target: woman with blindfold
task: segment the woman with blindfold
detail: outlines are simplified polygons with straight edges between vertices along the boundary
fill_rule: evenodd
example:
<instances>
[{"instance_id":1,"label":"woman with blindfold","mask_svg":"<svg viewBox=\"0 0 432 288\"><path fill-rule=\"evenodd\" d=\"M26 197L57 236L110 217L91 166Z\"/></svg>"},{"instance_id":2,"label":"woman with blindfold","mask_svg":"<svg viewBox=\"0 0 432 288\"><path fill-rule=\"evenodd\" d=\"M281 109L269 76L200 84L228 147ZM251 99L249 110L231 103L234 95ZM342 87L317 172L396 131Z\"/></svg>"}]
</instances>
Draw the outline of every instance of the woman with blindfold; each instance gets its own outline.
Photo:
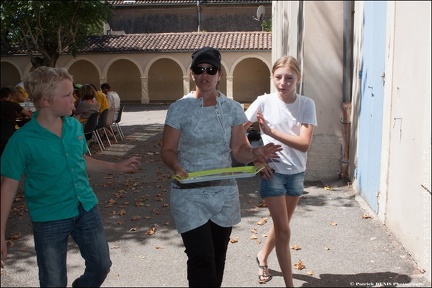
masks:
<instances>
[{"instance_id":1,"label":"woman with blindfold","mask_svg":"<svg viewBox=\"0 0 432 288\"><path fill-rule=\"evenodd\" d=\"M227 97L216 89L221 77L221 56L218 50L211 47L205 47L192 53L191 76L196 85L196 89L170 105L167 114L164 127L161 152L162 161L180 178L187 178L189 172L232 167L232 158L241 163L249 163L260 157L264 158L277 157L276 152L280 150L280 146L270 143L264 146L253 148L248 141L242 126L247 120L241 104ZM227 249L233 225L240 223L240 207L238 186L235 179L225 179L187 184L183 184L176 180L171 182L170 206L177 230L181 234L188 258L187 265L187 275L190 287L220 287L222 283Z\"/></svg>"}]
</instances>

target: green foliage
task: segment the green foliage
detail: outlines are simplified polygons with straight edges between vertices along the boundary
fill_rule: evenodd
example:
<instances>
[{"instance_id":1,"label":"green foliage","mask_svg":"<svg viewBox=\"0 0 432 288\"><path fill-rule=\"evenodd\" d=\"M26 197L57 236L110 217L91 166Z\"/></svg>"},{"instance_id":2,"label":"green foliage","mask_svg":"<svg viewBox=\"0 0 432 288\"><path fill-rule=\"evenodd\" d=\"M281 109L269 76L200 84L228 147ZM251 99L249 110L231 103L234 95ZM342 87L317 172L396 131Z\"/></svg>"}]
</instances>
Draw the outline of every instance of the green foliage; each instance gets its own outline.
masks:
<instances>
[{"instance_id":1,"label":"green foliage","mask_svg":"<svg viewBox=\"0 0 432 288\"><path fill-rule=\"evenodd\" d=\"M21 0L6 0L1 2L1 37L2 45L22 47L29 56L34 67L45 66L49 66L54 67L59 56L64 53L69 53L76 57L79 48L84 42L87 36L98 34L102 33L104 24L111 15L112 8L108 2L103 0L94 0L80 1L76 0L68 1L43 1ZM40 53L42 56L34 56L35 52Z\"/></svg>"},{"instance_id":2,"label":"green foliage","mask_svg":"<svg viewBox=\"0 0 432 288\"><path fill-rule=\"evenodd\" d=\"M262 21L261 25L263 29L263 31L270 32L272 31L272 18L269 18L267 21L265 20Z\"/></svg>"}]
</instances>

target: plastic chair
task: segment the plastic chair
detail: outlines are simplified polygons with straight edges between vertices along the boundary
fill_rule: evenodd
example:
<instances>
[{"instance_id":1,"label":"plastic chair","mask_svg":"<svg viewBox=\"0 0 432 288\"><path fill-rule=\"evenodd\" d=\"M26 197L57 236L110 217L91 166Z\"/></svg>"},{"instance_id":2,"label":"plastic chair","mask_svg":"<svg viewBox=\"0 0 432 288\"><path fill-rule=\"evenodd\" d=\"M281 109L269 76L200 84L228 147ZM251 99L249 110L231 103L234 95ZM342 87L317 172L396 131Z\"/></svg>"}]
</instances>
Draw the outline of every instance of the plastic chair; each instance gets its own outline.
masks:
<instances>
[{"instance_id":1,"label":"plastic chair","mask_svg":"<svg viewBox=\"0 0 432 288\"><path fill-rule=\"evenodd\" d=\"M112 109L109 109L107 117L106 122L105 128L111 132L116 142L117 144L118 142L114 132L112 128L112 126L114 122L114 115L116 111L116 109L114 108L110 108Z\"/></svg>"},{"instance_id":2,"label":"plastic chair","mask_svg":"<svg viewBox=\"0 0 432 288\"><path fill-rule=\"evenodd\" d=\"M105 151L105 147L103 144L103 143L102 139L100 135L100 131L103 131L110 146L112 146L108 136L106 126L108 115L110 109L106 109L105 108L99 117L98 123L95 130L96 132L96 133L101 141L102 145Z\"/></svg>"},{"instance_id":3,"label":"plastic chair","mask_svg":"<svg viewBox=\"0 0 432 288\"><path fill-rule=\"evenodd\" d=\"M92 113L84 125L84 133L85 135L88 152L90 156L92 155L90 151L89 147L87 143L93 138L93 135L95 137L101 151L103 151L102 146L104 145L103 144L99 136L96 132L96 127L98 123L98 116L99 118L98 112Z\"/></svg>"},{"instance_id":4,"label":"plastic chair","mask_svg":"<svg viewBox=\"0 0 432 288\"><path fill-rule=\"evenodd\" d=\"M119 134L120 140L123 140L125 137L120 125L118 124L120 123L122 114L125 107L126 106L122 105L119 110L118 113L117 119L114 121L113 126L115 126Z\"/></svg>"}]
</instances>

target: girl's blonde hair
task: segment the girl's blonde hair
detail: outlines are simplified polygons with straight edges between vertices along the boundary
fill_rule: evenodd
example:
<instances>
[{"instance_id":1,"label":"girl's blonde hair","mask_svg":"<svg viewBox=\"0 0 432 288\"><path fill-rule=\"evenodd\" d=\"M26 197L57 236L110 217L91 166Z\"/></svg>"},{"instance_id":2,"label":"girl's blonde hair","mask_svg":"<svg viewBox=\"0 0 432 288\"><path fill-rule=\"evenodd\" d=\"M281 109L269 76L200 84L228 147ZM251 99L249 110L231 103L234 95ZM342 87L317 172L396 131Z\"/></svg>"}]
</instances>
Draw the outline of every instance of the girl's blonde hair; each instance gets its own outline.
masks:
<instances>
[{"instance_id":1,"label":"girl's blonde hair","mask_svg":"<svg viewBox=\"0 0 432 288\"><path fill-rule=\"evenodd\" d=\"M73 77L69 74L65 68L57 68L42 66L37 68L28 75L24 81L24 86L29 95L30 100L32 101L36 109L38 110L42 108L41 99L43 97L49 101L53 99L55 91L57 88L59 83L64 80L69 80L73 83Z\"/></svg>"},{"instance_id":2,"label":"girl's blonde hair","mask_svg":"<svg viewBox=\"0 0 432 288\"><path fill-rule=\"evenodd\" d=\"M289 67L296 75L298 79L298 82L300 82L301 78L301 70L300 65L296 58L295 58L291 56L281 56L274 64L272 70L272 74L279 68L285 66Z\"/></svg>"}]
</instances>

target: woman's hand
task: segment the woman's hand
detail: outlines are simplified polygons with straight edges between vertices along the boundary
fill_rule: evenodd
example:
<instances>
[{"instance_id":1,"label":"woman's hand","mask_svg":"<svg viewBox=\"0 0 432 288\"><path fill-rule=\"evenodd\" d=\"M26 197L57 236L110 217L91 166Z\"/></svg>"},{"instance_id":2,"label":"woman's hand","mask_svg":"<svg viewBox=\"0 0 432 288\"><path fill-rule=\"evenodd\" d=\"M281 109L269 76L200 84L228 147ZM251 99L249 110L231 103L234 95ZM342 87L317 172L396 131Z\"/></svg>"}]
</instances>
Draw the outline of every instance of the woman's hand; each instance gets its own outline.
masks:
<instances>
[{"instance_id":1,"label":"woman's hand","mask_svg":"<svg viewBox=\"0 0 432 288\"><path fill-rule=\"evenodd\" d=\"M180 164L179 163L175 165L174 169L174 173L177 178L182 179L188 178L189 175L188 174Z\"/></svg>"},{"instance_id":2,"label":"woman's hand","mask_svg":"<svg viewBox=\"0 0 432 288\"><path fill-rule=\"evenodd\" d=\"M275 153L284 149L280 146L282 145L277 145L273 143L268 143L268 144L254 148L253 147L251 152L253 157L253 161L255 161L259 159L260 158L268 159L273 158L279 158L279 156Z\"/></svg>"}]
</instances>

